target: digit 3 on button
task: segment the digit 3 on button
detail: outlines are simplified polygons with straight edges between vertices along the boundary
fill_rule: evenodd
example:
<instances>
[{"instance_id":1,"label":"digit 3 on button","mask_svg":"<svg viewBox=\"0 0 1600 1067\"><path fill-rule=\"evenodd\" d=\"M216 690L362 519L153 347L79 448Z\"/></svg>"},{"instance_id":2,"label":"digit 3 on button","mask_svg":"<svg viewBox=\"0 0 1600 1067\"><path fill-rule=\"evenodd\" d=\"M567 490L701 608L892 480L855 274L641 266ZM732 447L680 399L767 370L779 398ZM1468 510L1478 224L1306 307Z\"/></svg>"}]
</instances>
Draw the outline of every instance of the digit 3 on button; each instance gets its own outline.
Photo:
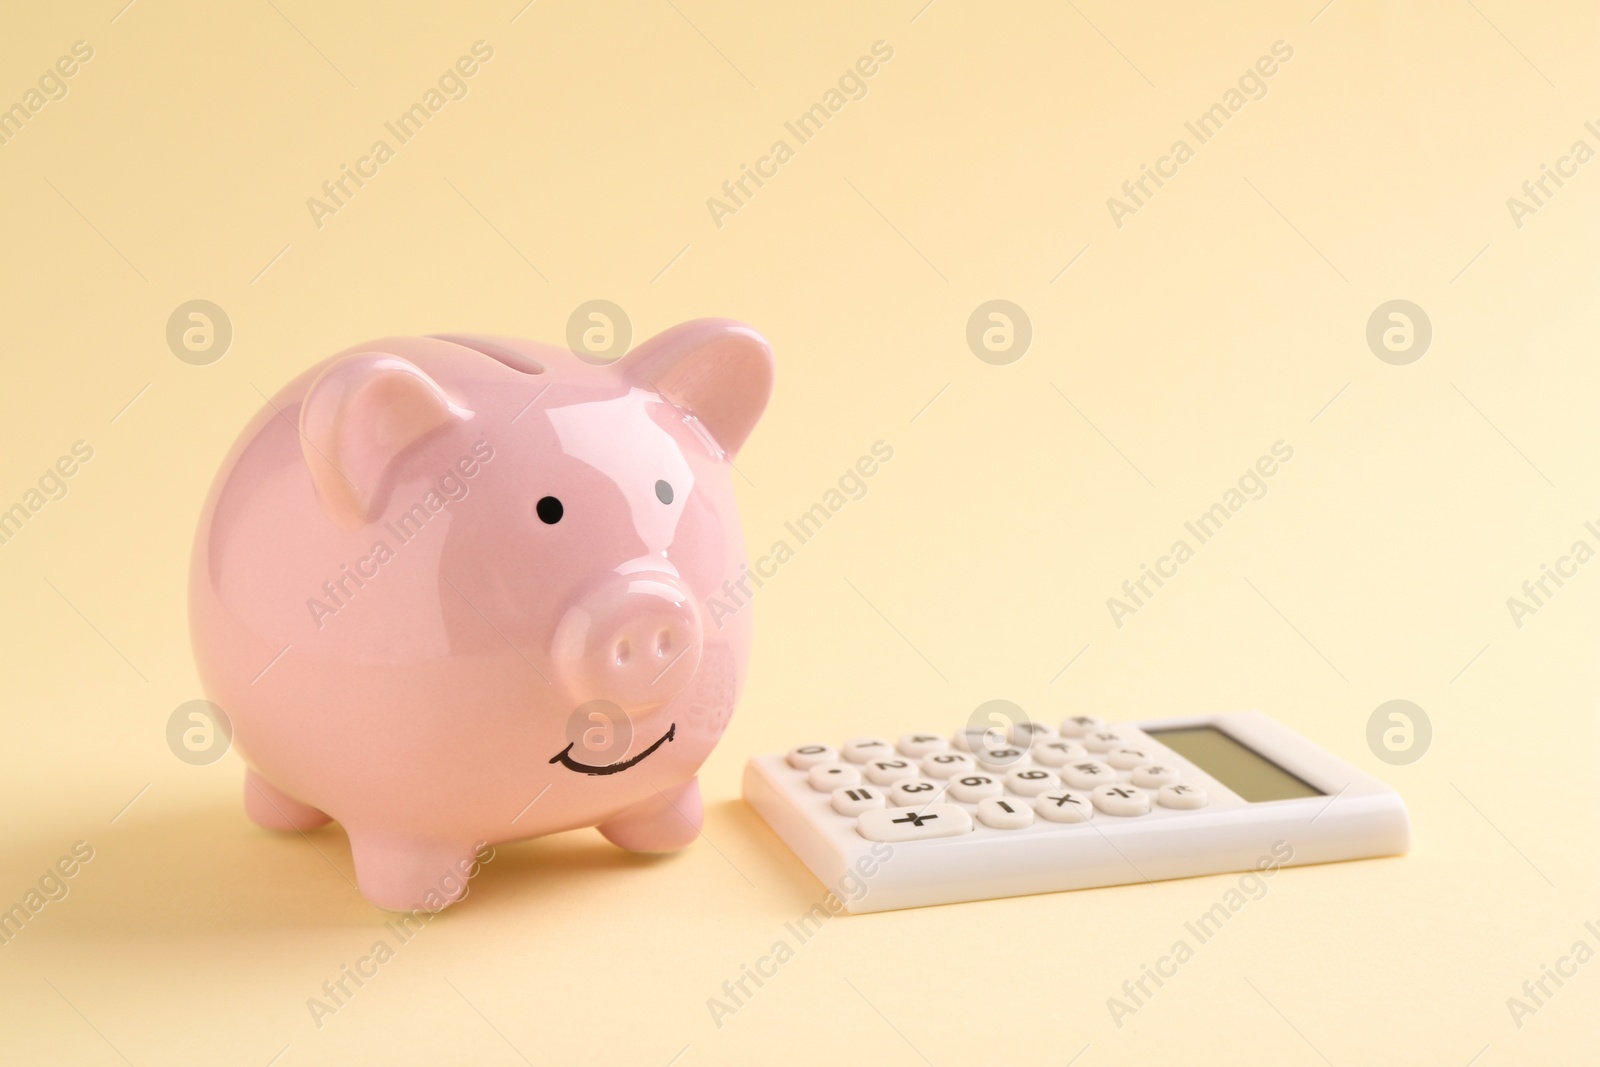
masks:
<instances>
[{"instance_id":1,"label":"digit 3 on button","mask_svg":"<svg viewBox=\"0 0 1600 1067\"><path fill-rule=\"evenodd\" d=\"M897 806L919 808L939 799L943 790L941 784L923 779L906 779L897 782L887 788L890 803Z\"/></svg>"}]
</instances>

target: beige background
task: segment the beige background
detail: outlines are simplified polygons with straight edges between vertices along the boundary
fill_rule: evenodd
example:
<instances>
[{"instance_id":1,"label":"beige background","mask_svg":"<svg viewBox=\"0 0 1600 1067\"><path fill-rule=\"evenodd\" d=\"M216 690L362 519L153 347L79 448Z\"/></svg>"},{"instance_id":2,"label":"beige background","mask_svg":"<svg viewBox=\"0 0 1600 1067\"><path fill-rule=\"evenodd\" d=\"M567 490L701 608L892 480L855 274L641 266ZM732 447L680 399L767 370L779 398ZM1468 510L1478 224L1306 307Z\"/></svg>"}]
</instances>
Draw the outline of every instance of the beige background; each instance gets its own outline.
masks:
<instances>
[{"instance_id":1,"label":"beige background","mask_svg":"<svg viewBox=\"0 0 1600 1067\"><path fill-rule=\"evenodd\" d=\"M385 6L103 0L9 10L0 39L0 105L16 101L78 39L95 55L0 153L5 386L0 395L0 505L10 506L79 439L95 456L0 552L5 726L0 901L9 907L80 839L96 856L0 955L5 1061L103 1064L987 1062L1590 1063L1600 1031L1600 963L1589 963L1519 1028L1505 1004L1598 920L1594 624L1600 563L1589 563L1519 629L1505 603L1597 521L1594 329L1600 162L1587 164L1518 228L1505 202L1600 120L1595 14L1580 7L1479 0L1212 5L735 4L696 0ZM763 549L880 438L895 458L761 593L750 684L728 735L705 768L706 839L659 863L630 859L588 831L501 849L464 906L436 920L318 1030L305 1003L379 937L384 917L356 896L343 832L274 837L243 818L238 757L192 768L166 748L167 716L199 693L184 622L191 531L215 464L265 394L336 349L383 334L469 328L560 341L573 308L597 296L624 306L640 339L686 317L728 314L764 330L781 360L776 399L739 462L747 539ZM1083 710L1115 718L1259 707L1400 789L1416 823L1410 857L1283 872L1120 1030L1105 1005L1236 880L1209 878L834 920L720 1029L705 1005L823 892L737 795L742 760L806 740L956 726L981 701L1001 696L1048 720ZM1280 438L1295 457L1140 613L1115 627L1104 603ZM305 203L480 38L495 56L338 214L314 226ZM720 229L705 202L881 39L895 57ZM1281 39L1294 58L1134 216L1116 228L1105 203ZM1409 767L1380 763L1364 736L1373 708L1396 697L1421 704L1435 728L1431 750ZM236 337L219 363L180 363L163 338L172 309L197 297L224 307ZM994 297L1025 308L1035 339L1020 362L992 367L966 348L967 316ZM1392 367L1366 347L1368 315L1396 297L1424 307L1435 337L1421 361Z\"/></svg>"}]
</instances>

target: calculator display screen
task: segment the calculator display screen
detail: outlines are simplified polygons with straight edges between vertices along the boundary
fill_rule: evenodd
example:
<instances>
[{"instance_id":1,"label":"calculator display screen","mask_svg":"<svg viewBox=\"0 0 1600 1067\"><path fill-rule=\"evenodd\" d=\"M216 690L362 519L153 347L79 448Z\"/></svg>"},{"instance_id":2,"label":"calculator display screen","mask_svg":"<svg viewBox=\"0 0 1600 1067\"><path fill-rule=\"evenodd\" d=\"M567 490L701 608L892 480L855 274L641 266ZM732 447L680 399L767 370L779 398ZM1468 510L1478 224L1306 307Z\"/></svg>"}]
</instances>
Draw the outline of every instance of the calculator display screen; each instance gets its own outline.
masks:
<instances>
[{"instance_id":1,"label":"calculator display screen","mask_svg":"<svg viewBox=\"0 0 1600 1067\"><path fill-rule=\"evenodd\" d=\"M1202 726L1144 731L1199 767L1249 803L1325 795L1320 791L1214 727Z\"/></svg>"}]
</instances>

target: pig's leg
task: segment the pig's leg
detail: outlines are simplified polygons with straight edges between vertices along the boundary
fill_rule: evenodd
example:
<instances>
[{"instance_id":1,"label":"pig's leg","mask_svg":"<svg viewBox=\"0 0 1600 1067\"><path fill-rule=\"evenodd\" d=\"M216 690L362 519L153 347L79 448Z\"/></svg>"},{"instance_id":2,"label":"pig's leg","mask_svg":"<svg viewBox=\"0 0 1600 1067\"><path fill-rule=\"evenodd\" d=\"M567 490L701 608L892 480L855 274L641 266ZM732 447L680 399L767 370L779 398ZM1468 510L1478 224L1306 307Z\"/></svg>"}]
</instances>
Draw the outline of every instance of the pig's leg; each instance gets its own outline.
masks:
<instances>
[{"instance_id":1,"label":"pig's leg","mask_svg":"<svg viewBox=\"0 0 1600 1067\"><path fill-rule=\"evenodd\" d=\"M698 836L703 820L703 808L697 777L686 782L663 790L597 827L608 840L625 849L642 852L663 852L677 850L689 844Z\"/></svg>"},{"instance_id":2,"label":"pig's leg","mask_svg":"<svg viewBox=\"0 0 1600 1067\"><path fill-rule=\"evenodd\" d=\"M392 831L348 827L358 888L367 900L378 907L398 911L437 911L466 896L468 879L476 872L476 846L437 843L393 836Z\"/></svg>"},{"instance_id":3,"label":"pig's leg","mask_svg":"<svg viewBox=\"0 0 1600 1067\"><path fill-rule=\"evenodd\" d=\"M245 808L247 816L260 827L277 830L307 830L317 828L331 821L329 816L284 794L253 770L247 768L245 783Z\"/></svg>"}]
</instances>

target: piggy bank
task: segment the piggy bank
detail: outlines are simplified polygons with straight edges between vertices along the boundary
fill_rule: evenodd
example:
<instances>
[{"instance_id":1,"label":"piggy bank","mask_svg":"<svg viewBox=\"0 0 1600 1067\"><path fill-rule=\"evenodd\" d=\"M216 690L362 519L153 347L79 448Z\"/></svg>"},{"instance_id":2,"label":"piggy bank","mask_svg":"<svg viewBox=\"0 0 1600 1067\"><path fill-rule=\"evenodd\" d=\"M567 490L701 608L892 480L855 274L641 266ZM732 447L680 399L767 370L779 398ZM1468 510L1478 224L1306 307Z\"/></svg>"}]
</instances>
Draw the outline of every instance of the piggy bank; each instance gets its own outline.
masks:
<instances>
[{"instance_id":1,"label":"piggy bank","mask_svg":"<svg viewBox=\"0 0 1600 1067\"><path fill-rule=\"evenodd\" d=\"M696 838L703 818L696 773L723 732L744 682L751 636L750 581L730 477L731 461L761 416L773 384L772 350L757 332L731 321L701 320L678 325L604 366L551 346L496 336L393 337L353 348L308 370L276 394L245 428L221 467L202 511L191 561L191 635L204 691L231 719L234 745L245 761L245 813L260 826L299 832L337 819L348 833L360 893L382 908L435 910L461 897L482 846L591 826L625 850L676 850Z\"/></svg>"}]
</instances>

